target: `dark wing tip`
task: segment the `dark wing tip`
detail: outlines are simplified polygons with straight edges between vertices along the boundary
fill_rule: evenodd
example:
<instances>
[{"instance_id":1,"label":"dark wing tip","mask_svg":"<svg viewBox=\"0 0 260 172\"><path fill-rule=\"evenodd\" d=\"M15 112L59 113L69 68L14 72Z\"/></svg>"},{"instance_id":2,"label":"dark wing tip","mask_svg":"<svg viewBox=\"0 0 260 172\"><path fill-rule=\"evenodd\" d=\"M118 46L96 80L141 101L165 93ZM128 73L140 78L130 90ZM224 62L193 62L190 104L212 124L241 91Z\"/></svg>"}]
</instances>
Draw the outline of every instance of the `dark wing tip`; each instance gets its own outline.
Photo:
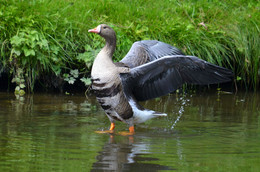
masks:
<instances>
[{"instance_id":1,"label":"dark wing tip","mask_svg":"<svg viewBox=\"0 0 260 172\"><path fill-rule=\"evenodd\" d=\"M140 66L131 69L129 75L131 79L125 82L126 84L130 83L129 92L135 96L137 100L141 101L150 99L164 95L174 91L179 88L182 84L187 83L187 84L204 85L221 83L226 82L230 82L233 77L233 73L231 70L209 63L194 56L175 55L173 56L167 56Z\"/></svg>"}]
</instances>

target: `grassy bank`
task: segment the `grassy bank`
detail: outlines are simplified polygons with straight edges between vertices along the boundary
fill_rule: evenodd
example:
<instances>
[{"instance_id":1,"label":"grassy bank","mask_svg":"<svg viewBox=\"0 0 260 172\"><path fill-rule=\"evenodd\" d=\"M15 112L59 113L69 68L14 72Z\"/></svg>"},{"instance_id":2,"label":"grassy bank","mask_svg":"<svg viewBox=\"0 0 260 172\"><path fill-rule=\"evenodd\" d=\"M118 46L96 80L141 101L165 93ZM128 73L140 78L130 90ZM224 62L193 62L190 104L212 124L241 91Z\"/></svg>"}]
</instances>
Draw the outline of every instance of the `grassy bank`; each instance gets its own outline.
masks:
<instances>
[{"instance_id":1,"label":"grassy bank","mask_svg":"<svg viewBox=\"0 0 260 172\"><path fill-rule=\"evenodd\" d=\"M237 85L250 89L258 89L260 78L260 20L260 1L234 0L230 1L202 0L196 1L166 0L159 3L155 0L138 1L100 0L74 0L43 0L39 1L33 0L0 0L0 48L1 52L0 63L0 78L3 73L8 74L9 80L16 84L17 94L21 90L28 90L33 91L35 83L47 89L55 87L61 89L68 82L72 84L82 81L88 84L87 78L95 55L104 43L98 35L90 34L86 31L102 23L106 23L112 26L116 30L118 38L118 46L115 55L115 60L120 60L128 50L133 42L142 39L157 39L178 47L188 54L197 56L208 61L231 69L235 72Z\"/></svg>"}]
</instances>

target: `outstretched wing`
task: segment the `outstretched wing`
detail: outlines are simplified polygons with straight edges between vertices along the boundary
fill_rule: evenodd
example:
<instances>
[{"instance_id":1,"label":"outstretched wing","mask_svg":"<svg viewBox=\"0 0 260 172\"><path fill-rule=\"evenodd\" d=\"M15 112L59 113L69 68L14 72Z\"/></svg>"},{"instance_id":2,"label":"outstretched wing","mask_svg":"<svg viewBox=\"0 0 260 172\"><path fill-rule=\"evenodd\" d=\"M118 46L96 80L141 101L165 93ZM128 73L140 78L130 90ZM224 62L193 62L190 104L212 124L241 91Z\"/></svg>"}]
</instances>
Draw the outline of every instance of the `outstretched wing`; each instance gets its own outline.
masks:
<instances>
[{"instance_id":1,"label":"outstretched wing","mask_svg":"<svg viewBox=\"0 0 260 172\"><path fill-rule=\"evenodd\" d=\"M131 48L127 54L120 62L124 63L130 67L131 68L136 67L141 65L155 60L160 58L164 56L175 55L184 55L181 50L177 49L177 48L165 43L159 41L153 40L145 40L141 41L138 41L133 44Z\"/></svg>"},{"instance_id":2,"label":"outstretched wing","mask_svg":"<svg viewBox=\"0 0 260 172\"><path fill-rule=\"evenodd\" d=\"M124 74L120 74L124 89L129 94L135 97L138 101L142 101L150 99L164 95L174 91L180 87L184 83L201 85L214 84L223 82L227 82L231 80L233 76L233 74L231 70L218 66L205 61L194 56L176 55L172 56L166 56L159 59L142 65L137 67L132 68L129 73Z\"/></svg>"}]
</instances>

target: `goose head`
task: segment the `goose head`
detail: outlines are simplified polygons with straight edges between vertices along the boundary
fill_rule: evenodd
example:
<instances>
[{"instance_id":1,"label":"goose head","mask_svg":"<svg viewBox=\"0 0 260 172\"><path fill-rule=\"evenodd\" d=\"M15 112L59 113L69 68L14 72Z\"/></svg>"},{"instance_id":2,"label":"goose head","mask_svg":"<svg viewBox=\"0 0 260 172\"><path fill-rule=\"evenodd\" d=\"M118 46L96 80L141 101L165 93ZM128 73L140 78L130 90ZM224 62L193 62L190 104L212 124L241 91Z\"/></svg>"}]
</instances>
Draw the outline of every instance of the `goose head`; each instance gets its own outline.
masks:
<instances>
[{"instance_id":1,"label":"goose head","mask_svg":"<svg viewBox=\"0 0 260 172\"><path fill-rule=\"evenodd\" d=\"M116 39L116 35L114 30L109 26L105 24L101 24L96 27L96 28L88 30L88 32L96 33L103 37L106 41L110 42L113 41L113 43Z\"/></svg>"}]
</instances>

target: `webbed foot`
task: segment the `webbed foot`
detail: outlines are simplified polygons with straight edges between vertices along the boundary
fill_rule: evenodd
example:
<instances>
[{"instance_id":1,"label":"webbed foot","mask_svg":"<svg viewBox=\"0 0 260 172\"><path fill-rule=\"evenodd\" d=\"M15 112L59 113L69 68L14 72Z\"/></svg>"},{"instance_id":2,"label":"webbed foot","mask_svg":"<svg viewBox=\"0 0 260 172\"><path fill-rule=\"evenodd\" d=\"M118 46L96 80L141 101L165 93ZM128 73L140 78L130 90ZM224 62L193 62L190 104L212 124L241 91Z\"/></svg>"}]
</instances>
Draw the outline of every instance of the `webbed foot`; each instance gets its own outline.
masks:
<instances>
[{"instance_id":1,"label":"webbed foot","mask_svg":"<svg viewBox=\"0 0 260 172\"><path fill-rule=\"evenodd\" d=\"M135 131L134 133L134 126L130 126L129 128L129 132L123 131L118 133L119 135L126 136L130 136L134 135Z\"/></svg>"},{"instance_id":2,"label":"webbed foot","mask_svg":"<svg viewBox=\"0 0 260 172\"><path fill-rule=\"evenodd\" d=\"M104 134L113 134L114 133L115 123L111 123L110 129L109 130L101 131L95 131L95 133Z\"/></svg>"}]
</instances>

